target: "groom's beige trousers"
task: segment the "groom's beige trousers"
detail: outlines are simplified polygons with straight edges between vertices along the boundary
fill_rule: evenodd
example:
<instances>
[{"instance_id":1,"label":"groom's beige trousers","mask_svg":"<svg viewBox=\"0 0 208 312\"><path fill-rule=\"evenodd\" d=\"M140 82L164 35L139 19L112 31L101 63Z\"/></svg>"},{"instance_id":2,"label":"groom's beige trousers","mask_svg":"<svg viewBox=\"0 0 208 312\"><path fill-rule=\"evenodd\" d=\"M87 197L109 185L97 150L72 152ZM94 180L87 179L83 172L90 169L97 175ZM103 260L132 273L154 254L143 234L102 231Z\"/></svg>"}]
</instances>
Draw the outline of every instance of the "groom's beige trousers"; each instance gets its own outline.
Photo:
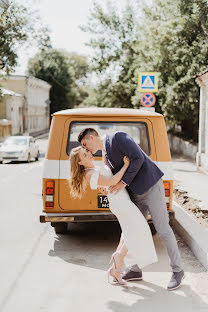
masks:
<instances>
[{"instance_id":1,"label":"groom's beige trousers","mask_svg":"<svg viewBox=\"0 0 208 312\"><path fill-rule=\"evenodd\" d=\"M170 261L170 265L173 272L178 272L182 270L181 261L180 255L175 236L172 229L169 224L169 218L166 206L165 195L163 182L161 178L156 184L151 187L148 191L141 195L138 195L131 191L128 187L126 188L132 201L140 210L146 219L148 218L148 213L150 213L154 225L156 229L158 234L163 240L166 246ZM136 271L140 271L139 266L135 265L131 267L131 270ZM137 239L142 239L141 237Z\"/></svg>"}]
</instances>

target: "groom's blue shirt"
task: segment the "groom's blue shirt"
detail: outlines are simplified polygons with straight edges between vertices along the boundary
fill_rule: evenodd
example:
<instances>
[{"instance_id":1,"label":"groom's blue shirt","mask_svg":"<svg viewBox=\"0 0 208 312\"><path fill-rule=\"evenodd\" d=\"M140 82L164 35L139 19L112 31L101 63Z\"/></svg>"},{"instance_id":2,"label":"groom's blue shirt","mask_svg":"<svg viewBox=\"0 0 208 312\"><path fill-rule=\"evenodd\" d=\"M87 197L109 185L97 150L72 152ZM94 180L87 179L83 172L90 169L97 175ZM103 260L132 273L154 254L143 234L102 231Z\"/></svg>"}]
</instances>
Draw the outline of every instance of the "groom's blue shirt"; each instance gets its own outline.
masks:
<instances>
[{"instance_id":1,"label":"groom's blue shirt","mask_svg":"<svg viewBox=\"0 0 208 312\"><path fill-rule=\"evenodd\" d=\"M106 135L105 144L107 155L113 167L112 170L113 174L117 173L121 169L123 165L123 157L126 156L130 159L130 164L122 179L123 182L127 184L130 189L135 193L140 195L144 193L158 181L164 174L157 166L144 152L127 133L123 132L117 132L112 135Z\"/></svg>"}]
</instances>

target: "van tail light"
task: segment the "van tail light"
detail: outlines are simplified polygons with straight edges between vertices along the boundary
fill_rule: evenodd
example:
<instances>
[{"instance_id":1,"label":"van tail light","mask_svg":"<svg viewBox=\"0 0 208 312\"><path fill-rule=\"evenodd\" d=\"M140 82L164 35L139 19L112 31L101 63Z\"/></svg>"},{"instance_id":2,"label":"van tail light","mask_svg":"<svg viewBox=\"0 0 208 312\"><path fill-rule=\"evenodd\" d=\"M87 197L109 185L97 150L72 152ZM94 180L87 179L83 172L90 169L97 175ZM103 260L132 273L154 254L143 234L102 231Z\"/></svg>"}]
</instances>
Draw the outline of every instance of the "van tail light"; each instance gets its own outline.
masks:
<instances>
[{"instance_id":1,"label":"van tail light","mask_svg":"<svg viewBox=\"0 0 208 312\"><path fill-rule=\"evenodd\" d=\"M164 186L165 194L166 202L167 210L171 209L170 208L170 183L168 182L163 182Z\"/></svg>"},{"instance_id":2,"label":"van tail light","mask_svg":"<svg viewBox=\"0 0 208 312\"><path fill-rule=\"evenodd\" d=\"M54 181L46 181L45 199L45 207L48 208L53 208L54 206Z\"/></svg>"}]
</instances>

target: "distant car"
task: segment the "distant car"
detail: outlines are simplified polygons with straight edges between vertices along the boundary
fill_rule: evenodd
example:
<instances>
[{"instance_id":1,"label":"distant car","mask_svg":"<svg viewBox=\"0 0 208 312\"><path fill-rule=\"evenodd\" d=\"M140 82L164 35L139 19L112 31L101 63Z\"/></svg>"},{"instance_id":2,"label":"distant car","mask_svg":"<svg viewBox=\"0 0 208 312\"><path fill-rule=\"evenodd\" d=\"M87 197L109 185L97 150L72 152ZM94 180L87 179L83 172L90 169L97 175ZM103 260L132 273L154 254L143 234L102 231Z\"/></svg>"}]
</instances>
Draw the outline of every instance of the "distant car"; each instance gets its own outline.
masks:
<instances>
[{"instance_id":1,"label":"distant car","mask_svg":"<svg viewBox=\"0 0 208 312\"><path fill-rule=\"evenodd\" d=\"M36 160L38 160L40 155L38 146L36 143L35 139L31 136L11 136L6 138L4 142L0 145L0 162L17 161L25 161L30 162L33 157Z\"/></svg>"}]
</instances>

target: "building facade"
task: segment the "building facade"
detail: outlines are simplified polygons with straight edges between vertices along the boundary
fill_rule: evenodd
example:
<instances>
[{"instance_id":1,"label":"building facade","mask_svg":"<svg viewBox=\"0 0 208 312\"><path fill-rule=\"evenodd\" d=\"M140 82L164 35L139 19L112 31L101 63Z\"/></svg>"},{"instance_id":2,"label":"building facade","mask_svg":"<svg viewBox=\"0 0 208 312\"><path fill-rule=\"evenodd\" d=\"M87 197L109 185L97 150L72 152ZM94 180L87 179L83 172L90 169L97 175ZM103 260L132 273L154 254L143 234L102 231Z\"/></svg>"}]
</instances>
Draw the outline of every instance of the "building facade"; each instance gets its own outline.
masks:
<instances>
[{"instance_id":1,"label":"building facade","mask_svg":"<svg viewBox=\"0 0 208 312\"><path fill-rule=\"evenodd\" d=\"M23 123L22 128L22 133L25 133L33 135L46 132L49 128L50 124L50 103L49 99L50 85L46 82L37 78L29 76L15 75L5 77L0 81L1 85L5 88L19 94L23 96L24 99L22 109L22 117ZM20 113L16 115L17 117Z\"/></svg>"},{"instance_id":2,"label":"building facade","mask_svg":"<svg viewBox=\"0 0 208 312\"><path fill-rule=\"evenodd\" d=\"M200 87L200 98L199 129L199 137L198 150L196 158L197 166L202 168L203 169L208 172L208 68L207 70L195 76L195 80Z\"/></svg>"},{"instance_id":3,"label":"building facade","mask_svg":"<svg viewBox=\"0 0 208 312\"><path fill-rule=\"evenodd\" d=\"M11 135L19 134L23 133L23 115L24 97L20 94L7 89L1 88L2 96L2 98L0 102L0 120L6 119L7 120L11 122ZM1 124L5 124L5 121L4 123Z\"/></svg>"}]
</instances>

